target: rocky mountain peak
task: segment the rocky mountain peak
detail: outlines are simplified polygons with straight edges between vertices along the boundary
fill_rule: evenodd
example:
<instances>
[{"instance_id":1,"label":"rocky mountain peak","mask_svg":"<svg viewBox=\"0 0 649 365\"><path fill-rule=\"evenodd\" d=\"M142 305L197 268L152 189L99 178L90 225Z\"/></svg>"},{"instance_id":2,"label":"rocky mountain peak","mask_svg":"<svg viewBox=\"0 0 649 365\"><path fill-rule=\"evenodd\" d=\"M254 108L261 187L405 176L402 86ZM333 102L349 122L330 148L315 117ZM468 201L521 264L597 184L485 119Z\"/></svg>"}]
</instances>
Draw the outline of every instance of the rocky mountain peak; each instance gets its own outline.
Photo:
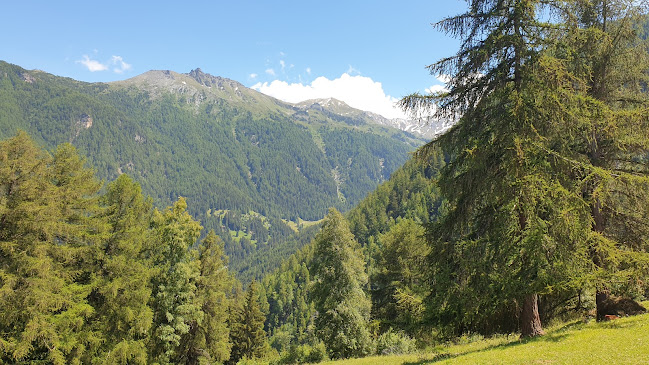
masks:
<instances>
[{"instance_id":1,"label":"rocky mountain peak","mask_svg":"<svg viewBox=\"0 0 649 365\"><path fill-rule=\"evenodd\" d=\"M190 71L187 75L193 79L200 84L209 87L222 87L226 82L230 84L235 83L237 85L230 85L235 87L238 86L243 86L238 83L231 80L216 76L204 72L199 68Z\"/></svg>"}]
</instances>

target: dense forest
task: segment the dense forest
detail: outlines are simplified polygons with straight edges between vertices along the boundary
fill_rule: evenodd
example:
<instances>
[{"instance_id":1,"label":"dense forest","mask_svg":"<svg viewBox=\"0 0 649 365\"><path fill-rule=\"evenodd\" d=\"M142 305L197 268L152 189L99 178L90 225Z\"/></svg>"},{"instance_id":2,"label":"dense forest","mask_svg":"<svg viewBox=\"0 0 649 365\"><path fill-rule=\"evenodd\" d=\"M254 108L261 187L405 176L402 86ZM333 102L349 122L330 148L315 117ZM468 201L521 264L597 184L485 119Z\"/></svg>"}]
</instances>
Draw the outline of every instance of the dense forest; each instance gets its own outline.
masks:
<instances>
[{"instance_id":1,"label":"dense forest","mask_svg":"<svg viewBox=\"0 0 649 365\"><path fill-rule=\"evenodd\" d=\"M131 79L114 83L84 83L0 62L0 138L9 138L19 130L27 131L39 144L51 149L62 143L71 143L91 162L99 178L110 181L127 172L159 208L172 203L180 196L186 197L191 214L208 229L213 229L225 242L233 271L238 272L249 266L246 258L260 249L276 249L285 242L300 240L297 236L302 221L316 221L322 219L331 205L343 211L349 210L408 159L408 154L424 142L414 136L398 130L370 124L360 117L337 120L324 110L309 112L264 95L235 82L194 70L189 75L166 71L152 71Z\"/></svg>"},{"instance_id":2,"label":"dense forest","mask_svg":"<svg viewBox=\"0 0 649 365\"><path fill-rule=\"evenodd\" d=\"M210 364L215 363L310 363L380 354L409 353L464 336L516 333L524 339L543 335L548 321L632 315L647 312L638 302L649 297L649 97L649 45L646 41L646 10L632 0L470 0L468 12L440 21L436 26L461 40L457 54L428 66L432 75L449 75L448 90L434 94L412 94L400 102L407 111L457 121L450 130L418 149L414 157L400 167L398 160L373 161L389 148L384 135L359 131L351 134L337 124L284 122L280 114L240 113L208 103L194 103L197 96L144 93L126 84L107 93L108 86L61 79L44 91L21 70L3 63L2 105L0 119L2 128L28 127L0 143L0 363ZM104 107L140 137L151 141L155 133L180 139L168 149L141 150L154 165L179 159L173 168L140 170L95 157L97 175L110 181L104 184L69 141L77 143L87 135L56 122L61 110L79 101L94 106L98 121ZM196 208L163 179L176 174L190 191L198 189L196 176L210 171L241 182L240 189L255 185L254 195L216 183L207 190L229 193L231 207L221 206L208 195ZM90 156L96 146L107 155L128 155L140 147L115 135L109 144L81 144ZM193 141L209 126L209 135L231 135L236 139L222 142L227 160ZM52 100L36 108L24 108L21 103L47 100L58 92L71 103ZM335 204L323 196L307 203L299 199L316 190L333 193ZM90 113L78 122L87 133L116 133L90 128ZM299 154L287 153L304 139L315 142ZM301 219L314 218L325 206L331 206L319 225ZM217 87L220 80L195 73L198 81ZM318 183L289 186L281 182L301 178ZM221 113L218 125L200 121L212 113ZM248 169L228 176L228 164L240 164ZM133 114L151 122L146 126L128 123ZM181 128L168 120L181 120L188 126L167 134L160 130ZM358 190L343 190L340 181L357 182ZM16 122L38 118L42 129ZM189 155L202 159L198 165L184 163ZM311 165L324 158L330 171ZM238 198L261 201L237 206ZM119 98L119 104L102 103L103 98ZM153 102L152 96L173 100L169 103ZM228 256L241 259L233 269ZM264 104L248 94L249 103Z\"/></svg>"}]
</instances>

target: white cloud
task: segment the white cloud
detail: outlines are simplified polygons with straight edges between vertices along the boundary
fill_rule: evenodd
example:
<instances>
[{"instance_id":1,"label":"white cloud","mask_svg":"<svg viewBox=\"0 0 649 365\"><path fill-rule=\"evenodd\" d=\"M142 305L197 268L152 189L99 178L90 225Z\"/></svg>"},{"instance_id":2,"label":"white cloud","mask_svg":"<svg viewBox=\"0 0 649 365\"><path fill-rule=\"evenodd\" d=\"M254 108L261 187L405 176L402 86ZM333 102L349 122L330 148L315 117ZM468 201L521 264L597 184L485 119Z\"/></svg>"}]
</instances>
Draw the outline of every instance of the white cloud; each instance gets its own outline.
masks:
<instances>
[{"instance_id":1,"label":"white cloud","mask_svg":"<svg viewBox=\"0 0 649 365\"><path fill-rule=\"evenodd\" d=\"M283 71L285 70L286 64L284 60L280 60L279 62L282 70Z\"/></svg>"},{"instance_id":2,"label":"white cloud","mask_svg":"<svg viewBox=\"0 0 649 365\"><path fill-rule=\"evenodd\" d=\"M124 73L126 71L131 69L132 65L125 62L121 56L113 55L109 61L103 63L97 60L92 59L87 55L83 55L81 60L75 62L84 65L90 72L104 71L108 70L112 67L113 72L120 74ZM98 53L95 49L93 53Z\"/></svg>"},{"instance_id":3,"label":"white cloud","mask_svg":"<svg viewBox=\"0 0 649 365\"><path fill-rule=\"evenodd\" d=\"M255 73L251 73L249 76L249 78L253 80L257 78L258 76L259 75Z\"/></svg>"},{"instance_id":4,"label":"white cloud","mask_svg":"<svg viewBox=\"0 0 649 365\"><path fill-rule=\"evenodd\" d=\"M265 70L265 73L271 76L275 76L276 74L274 70L275 69L270 68Z\"/></svg>"},{"instance_id":5,"label":"white cloud","mask_svg":"<svg viewBox=\"0 0 649 365\"><path fill-rule=\"evenodd\" d=\"M110 63L114 66L113 71L116 73L120 74L132 68L132 65L125 62L121 56L118 56L112 55Z\"/></svg>"},{"instance_id":6,"label":"white cloud","mask_svg":"<svg viewBox=\"0 0 649 365\"><path fill-rule=\"evenodd\" d=\"M451 77L448 75L437 75L436 78L438 82L442 84L443 85L437 84L433 85L429 88L425 89L426 92L430 94L442 93L443 92L448 92L447 84L451 81Z\"/></svg>"},{"instance_id":7,"label":"white cloud","mask_svg":"<svg viewBox=\"0 0 649 365\"><path fill-rule=\"evenodd\" d=\"M402 118L406 115L396 105L398 99L384 93L381 82L375 82L371 78L358 75L352 77L348 72L331 81L325 77L318 77L310 84L294 83L290 84L284 81L276 80L271 82L257 83L252 88L266 94L288 102L295 103L310 99L333 98L343 101L352 107L362 110L374 112L388 118Z\"/></svg>"},{"instance_id":8,"label":"white cloud","mask_svg":"<svg viewBox=\"0 0 649 365\"><path fill-rule=\"evenodd\" d=\"M82 55L83 59L81 60L76 61L76 63L79 63L86 67L90 72L104 71L108 69L108 66L96 60L94 60L90 59L88 55Z\"/></svg>"},{"instance_id":9,"label":"white cloud","mask_svg":"<svg viewBox=\"0 0 649 365\"><path fill-rule=\"evenodd\" d=\"M306 72L309 76L311 73L311 68L309 67L306 68Z\"/></svg>"},{"instance_id":10,"label":"white cloud","mask_svg":"<svg viewBox=\"0 0 649 365\"><path fill-rule=\"evenodd\" d=\"M348 70L345 72L350 75L354 74L359 75L361 74L359 70L355 69L352 65L349 65Z\"/></svg>"}]
</instances>

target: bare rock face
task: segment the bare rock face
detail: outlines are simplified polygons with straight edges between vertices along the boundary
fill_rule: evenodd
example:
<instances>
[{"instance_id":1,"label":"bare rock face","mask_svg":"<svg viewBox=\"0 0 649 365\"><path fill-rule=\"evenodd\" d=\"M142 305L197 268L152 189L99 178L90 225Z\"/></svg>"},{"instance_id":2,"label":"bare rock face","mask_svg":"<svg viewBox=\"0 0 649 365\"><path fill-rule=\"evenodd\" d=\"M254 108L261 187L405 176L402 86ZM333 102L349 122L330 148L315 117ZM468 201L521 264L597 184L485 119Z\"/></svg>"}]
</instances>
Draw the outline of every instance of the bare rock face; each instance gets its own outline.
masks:
<instances>
[{"instance_id":1,"label":"bare rock face","mask_svg":"<svg viewBox=\"0 0 649 365\"><path fill-rule=\"evenodd\" d=\"M91 128L93 124L93 119L90 115L86 113L82 113L76 120L73 120L72 131L69 142L72 142L78 137L82 130Z\"/></svg>"},{"instance_id":2,"label":"bare rock face","mask_svg":"<svg viewBox=\"0 0 649 365\"><path fill-rule=\"evenodd\" d=\"M24 72L20 75L24 82L32 84L36 81L34 77L30 74L28 72Z\"/></svg>"},{"instance_id":3,"label":"bare rock face","mask_svg":"<svg viewBox=\"0 0 649 365\"><path fill-rule=\"evenodd\" d=\"M86 129L88 129L91 127L92 127L93 122L93 118L89 115L85 113L83 113L80 117L79 122L78 120L77 124Z\"/></svg>"}]
</instances>

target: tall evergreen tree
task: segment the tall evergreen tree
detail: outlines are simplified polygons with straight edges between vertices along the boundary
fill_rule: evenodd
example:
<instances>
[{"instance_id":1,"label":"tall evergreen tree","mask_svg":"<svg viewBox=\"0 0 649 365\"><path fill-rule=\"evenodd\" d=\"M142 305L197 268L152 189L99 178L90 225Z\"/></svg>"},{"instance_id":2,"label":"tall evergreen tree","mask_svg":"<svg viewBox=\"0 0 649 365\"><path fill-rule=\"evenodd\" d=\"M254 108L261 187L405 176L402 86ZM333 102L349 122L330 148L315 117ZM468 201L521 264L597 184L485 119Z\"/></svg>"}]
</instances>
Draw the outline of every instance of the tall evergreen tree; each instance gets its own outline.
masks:
<instances>
[{"instance_id":1,"label":"tall evergreen tree","mask_svg":"<svg viewBox=\"0 0 649 365\"><path fill-rule=\"evenodd\" d=\"M331 208L322 225L322 230L313 241L314 251L312 262L314 282L312 289L312 296L317 314L315 322L318 337L324 342L331 357L336 358L346 358L366 355L371 352L372 342L368 327L371 307L371 302L364 290L368 280L365 270L365 265L360 245L355 241L343 216L335 209Z\"/></svg>"},{"instance_id":2,"label":"tall evergreen tree","mask_svg":"<svg viewBox=\"0 0 649 365\"><path fill-rule=\"evenodd\" d=\"M258 284L254 280L248 287L242 304L233 308L232 311L230 325L230 337L232 345L232 349L229 363L235 364L240 360L245 358L250 359L263 357L267 348L266 333L264 329L265 316L261 309Z\"/></svg>"},{"instance_id":3,"label":"tall evergreen tree","mask_svg":"<svg viewBox=\"0 0 649 365\"><path fill-rule=\"evenodd\" d=\"M390 326L407 331L410 335L417 334L422 324L424 309L423 301L428 296L427 267L426 258L430 252L430 248L425 241L425 231L423 226L409 219L400 219L388 232L380 236L381 249L377 264L379 272L372 279L372 296L373 300L372 309L376 317L385 323L386 327Z\"/></svg>"},{"instance_id":4,"label":"tall evergreen tree","mask_svg":"<svg viewBox=\"0 0 649 365\"><path fill-rule=\"evenodd\" d=\"M544 141L539 132L548 129L552 121L543 117L545 111L538 105L536 91L547 76L543 67L544 53L548 46L546 34L556 26L541 21L544 6L558 3L533 0L470 0L468 12L442 21L437 25L443 30L461 38L463 43L456 55L429 66L431 73L450 75L449 92L436 95L411 95L402 101L404 107L417 110L421 107L438 107L437 116L459 116L459 120L450 131L422 149L423 156L438 142L451 159L442 171L439 183L442 195L449 200L449 211L428 231L431 244L432 294L428 305L433 322L447 325L455 333L467 330L487 331L521 329L522 336L535 336L543 333L538 310L538 295L559 288L570 287L583 272L587 230L586 208L580 199L580 194L564 186L552 166L553 158L536 146ZM504 320L518 317L518 321Z\"/></svg>"},{"instance_id":5,"label":"tall evergreen tree","mask_svg":"<svg viewBox=\"0 0 649 365\"><path fill-rule=\"evenodd\" d=\"M94 253L97 266L96 274L98 278L97 288L91 296L93 305L96 309L96 322L100 331L106 336L99 357L105 364L145 364L147 360L146 344L152 323L153 314L149 304L151 293L149 282L151 278L151 262L147 254L153 234L149 228L152 214L152 200L143 198L140 185L124 174L107 186L106 192L102 199L102 203L106 208L104 214L110 227L110 235L98 248Z\"/></svg>"},{"instance_id":6,"label":"tall evergreen tree","mask_svg":"<svg viewBox=\"0 0 649 365\"><path fill-rule=\"evenodd\" d=\"M95 284L92 275L88 270L89 251L96 238L102 236L102 223L97 217L97 191L101 186L70 145L62 146L53 157L39 149L25 133L21 132L15 137L0 143L0 293L0 361L7 363L45 361L56 364L87 362L102 341L101 333L92 330L88 324L94 311L87 298Z\"/></svg>"},{"instance_id":7,"label":"tall evergreen tree","mask_svg":"<svg viewBox=\"0 0 649 365\"><path fill-rule=\"evenodd\" d=\"M598 319L604 319L603 305L610 292L631 295L637 292L637 284L647 277L649 266L647 254L649 238L649 212L646 208L649 204L649 170L646 164L646 157L649 150L649 136L643 132L648 129L646 86L648 81L649 55L646 42L637 37L640 27L646 20L646 10L637 2L625 0L581 0L568 3L564 16L571 30L563 39L573 53L560 53L567 62L567 73L570 77L572 92L580 97L575 103L588 112L581 115L563 130L575 137L571 145L555 143L555 151L572 159L572 177L580 183L584 198L591 208L592 228L590 253L595 269L597 293L596 298Z\"/></svg>"},{"instance_id":8,"label":"tall evergreen tree","mask_svg":"<svg viewBox=\"0 0 649 365\"><path fill-rule=\"evenodd\" d=\"M190 325L196 321L202 321L203 315L195 301L196 289L196 284L199 274L199 267L190 249L195 243L199 236L201 228L200 224L194 220L187 211L187 205L185 199L181 197L173 205L161 213L156 211L153 220L153 225L155 232L155 242L152 251L156 271L152 276L153 291L151 304L154 312L151 348L152 359L163 364L173 362L178 353L181 338L190 331Z\"/></svg>"},{"instance_id":9,"label":"tall evergreen tree","mask_svg":"<svg viewBox=\"0 0 649 365\"><path fill-rule=\"evenodd\" d=\"M224 255L224 242L211 230L198 247L199 276L197 278L194 302L202 313L202 319L191 322L189 332L182 337L180 348L176 357L177 363L189 364L222 363L230 358L229 329L227 325L229 301L226 294L232 287L232 280L227 270L227 259Z\"/></svg>"}]
</instances>

